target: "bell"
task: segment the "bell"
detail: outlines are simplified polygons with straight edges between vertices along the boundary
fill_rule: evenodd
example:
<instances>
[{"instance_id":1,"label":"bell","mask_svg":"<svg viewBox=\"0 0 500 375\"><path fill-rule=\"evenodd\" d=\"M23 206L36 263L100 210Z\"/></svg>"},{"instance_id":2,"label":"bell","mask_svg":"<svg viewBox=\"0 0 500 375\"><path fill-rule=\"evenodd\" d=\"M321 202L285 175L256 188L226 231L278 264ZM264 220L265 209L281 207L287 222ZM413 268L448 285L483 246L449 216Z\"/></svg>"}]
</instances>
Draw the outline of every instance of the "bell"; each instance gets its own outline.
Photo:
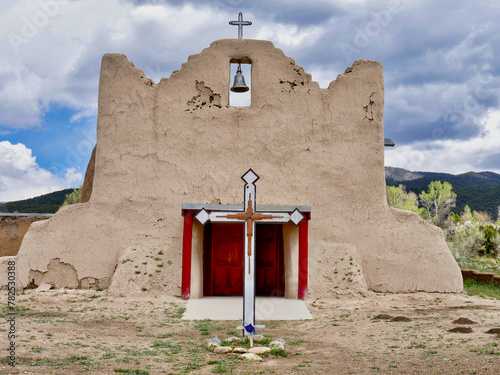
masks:
<instances>
[{"instance_id":1,"label":"bell","mask_svg":"<svg viewBox=\"0 0 500 375\"><path fill-rule=\"evenodd\" d=\"M235 77L233 86L229 89L233 92L241 93L246 92L249 90L249 86L248 88L245 83L244 77L241 71L241 64L239 64Z\"/></svg>"}]
</instances>

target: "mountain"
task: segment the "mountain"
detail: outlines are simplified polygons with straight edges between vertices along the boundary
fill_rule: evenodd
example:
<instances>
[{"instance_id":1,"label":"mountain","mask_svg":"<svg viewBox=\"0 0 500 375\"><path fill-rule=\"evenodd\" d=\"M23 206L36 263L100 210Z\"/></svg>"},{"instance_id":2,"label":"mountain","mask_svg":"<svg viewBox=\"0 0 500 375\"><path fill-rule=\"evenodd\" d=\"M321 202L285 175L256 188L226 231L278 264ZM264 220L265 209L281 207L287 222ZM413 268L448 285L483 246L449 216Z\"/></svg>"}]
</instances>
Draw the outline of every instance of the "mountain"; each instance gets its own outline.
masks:
<instances>
[{"instance_id":1,"label":"mountain","mask_svg":"<svg viewBox=\"0 0 500 375\"><path fill-rule=\"evenodd\" d=\"M428 185L433 181L449 182L453 186L453 190L457 195L457 204L453 212L457 213L461 213L466 204L473 210L488 212L493 219L497 218L500 201L500 174L492 172L469 172L456 175L444 173L424 172L413 172L400 168L386 167L386 181L388 186L395 186L404 185L408 191L414 191L417 195L422 191L428 191Z\"/></svg>"},{"instance_id":2,"label":"mountain","mask_svg":"<svg viewBox=\"0 0 500 375\"><path fill-rule=\"evenodd\" d=\"M24 200L9 202L6 203L8 212L13 213L55 213L63 203L67 194L71 193L74 189L70 188L50 193L40 196Z\"/></svg>"},{"instance_id":3,"label":"mountain","mask_svg":"<svg viewBox=\"0 0 500 375\"><path fill-rule=\"evenodd\" d=\"M450 183L455 187L485 185L500 185L500 174L492 172L469 172L456 175L444 173L426 172L412 172L401 168L385 167L387 185L393 185L393 181L404 184L407 188L414 187L426 186L433 181L446 181Z\"/></svg>"},{"instance_id":4,"label":"mountain","mask_svg":"<svg viewBox=\"0 0 500 375\"><path fill-rule=\"evenodd\" d=\"M386 180L389 178L398 181L410 181L418 179L424 177L423 174L418 173L409 171L402 168L392 167L385 167L385 170Z\"/></svg>"}]
</instances>

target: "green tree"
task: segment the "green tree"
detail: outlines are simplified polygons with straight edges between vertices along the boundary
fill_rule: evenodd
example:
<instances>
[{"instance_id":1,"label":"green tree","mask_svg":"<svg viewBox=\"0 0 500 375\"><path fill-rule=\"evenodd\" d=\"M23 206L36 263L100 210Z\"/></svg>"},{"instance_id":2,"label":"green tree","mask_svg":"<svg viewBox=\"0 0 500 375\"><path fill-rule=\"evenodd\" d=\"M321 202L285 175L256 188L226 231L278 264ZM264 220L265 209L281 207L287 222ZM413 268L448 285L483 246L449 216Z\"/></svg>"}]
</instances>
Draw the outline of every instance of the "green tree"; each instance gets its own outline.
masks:
<instances>
[{"instance_id":1,"label":"green tree","mask_svg":"<svg viewBox=\"0 0 500 375\"><path fill-rule=\"evenodd\" d=\"M76 204L80 203L81 199L82 184L79 188L75 189L70 193L66 195L65 199L61 207L69 205Z\"/></svg>"},{"instance_id":2,"label":"green tree","mask_svg":"<svg viewBox=\"0 0 500 375\"><path fill-rule=\"evenodd\" d=\"M447 182L442 183L441 181L434 181L429 184L429 193L422 191L419 196L420 202L426 209L431 216L433 221L437 226L442 227L448 214L449 214L451 210L456 204L456 199L457 195L452 191L452 185Z\"/></svg>"},{"instance_id":3,"label":"green tree","mask_svg":"<svg viewBox=\"0 0 500 375\"><path fill-rule=\"evenodd\" d=\"M498 230L495 226L490 224L491 225L483 225L479 226L479 228L483 234L484 240L481 246L481 250L479 251L479 255L484 255L496 257L498 253L498 246L495 240L498 234Z\"/></svg>"},{"instance_id":4,"label":"green tree","mask_svg":"<svg viewBox=\"0 0 500 375\"><path fill-rule=\"evenodd\" d=\"M462 215L451 214L448 222L448 226L445 231L447 242L453 254L456 258L465 257L488 256L497 257L500 249L500 225L493 223L489 215L485 212L471 211L467 204L461 214Z\"/></svg>"},{"instance_id":5,"label":"green tree","mask_svg":"<svg viewBox=\"0 0 500 375\"><path fill-rule=\"evenodd\" d=\"M391 207L405 210L414 212L418 214L427 221L429 217L426 209L422 207L418 207L418 198L416 194L412 192L407 192L404 185L399 185L398 187L392 186L388 186L388 190L389 200Z\"/></svg>"},{"instance_id":6,"label":"green tree","mask_svg":"<svg viewBox=\"0 0 500 375\"><path fill-rule=\"evenodd\" d=\"M417 212L418 210L418 198L416 194L412 192L407 193L404 185L399 185L399 187L392 186L388 186L389 199L391 207L397 208L410 211Z\"/></svg>"}]
</instances>

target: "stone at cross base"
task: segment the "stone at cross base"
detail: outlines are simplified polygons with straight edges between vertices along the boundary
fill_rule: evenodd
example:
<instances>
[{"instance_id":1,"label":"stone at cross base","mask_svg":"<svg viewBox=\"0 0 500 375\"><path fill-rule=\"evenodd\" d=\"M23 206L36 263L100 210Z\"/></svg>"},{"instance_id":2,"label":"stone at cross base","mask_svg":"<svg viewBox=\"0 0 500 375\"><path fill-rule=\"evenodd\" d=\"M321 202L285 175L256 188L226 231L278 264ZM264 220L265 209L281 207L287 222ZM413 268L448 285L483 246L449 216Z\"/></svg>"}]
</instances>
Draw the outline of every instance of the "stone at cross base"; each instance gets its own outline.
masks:
<instances>
[{"instance_id":1,"label":"stone at cross base","mask_svg":"<svg viewBox=\"0 0 500 375\"><path fill-rule=\"evenodd\" d=\"M254 341L254 337L256 333L256 328L265 328L265 325L252 325L248 324L250 325L244 326L246 325L238 326L235 328L243 331L243 336L248 336L249 338L250 343L250 347L253 347Z\"/></svg>"},{"instance_id":2,"label":"stone at cross base","mask_svg":"<svg viewBox=\"0 0 500 375\"><path fill-rule=\"evenodd\" d=\"M25 237L17 258L17 287L26 287L33 279L38 286L50 277L57 287L78 286L111 282L110 291L114 293L137 294L179 295L182 266L181 256L183 225L180 209L183 202L242 204L238 172L253 167L261 175L260 200L273 205L308 204L314 212L309 229L308 287L309 297L329 298L339 294L359 295L371 290L379 292L462 292L462 280L459 268L447 247L442 230L423 221L417 214L388 207L386 197L383 124L384 88L382 65L375 61L359 60L323 89L304 70L269 41L240 39L218 40L200 53L189 57L178 71L156 84L121 54L108 54L103 57L100 75L96 149L92 193L89 202L62 208L51 219L33 224ZM229 107L230 60L244 58L252 65L251 107ZM191 298L203 296L200 257L203 241L201 225L193 226L193 266ZM156 256L160 250L164 254L162 272L156 272L156 262L149 262L139 276L135 273L134 265L141 265L146 256ZM297 298L297 277L290 273L285 292L286 297ZM2 283L6 284L6 258L2 262ZM293 239L294 231L284 233ZM348 271L352 277L341 280ZM52 272L63 276L51 277Z\"/></svg>"}]
</instances>

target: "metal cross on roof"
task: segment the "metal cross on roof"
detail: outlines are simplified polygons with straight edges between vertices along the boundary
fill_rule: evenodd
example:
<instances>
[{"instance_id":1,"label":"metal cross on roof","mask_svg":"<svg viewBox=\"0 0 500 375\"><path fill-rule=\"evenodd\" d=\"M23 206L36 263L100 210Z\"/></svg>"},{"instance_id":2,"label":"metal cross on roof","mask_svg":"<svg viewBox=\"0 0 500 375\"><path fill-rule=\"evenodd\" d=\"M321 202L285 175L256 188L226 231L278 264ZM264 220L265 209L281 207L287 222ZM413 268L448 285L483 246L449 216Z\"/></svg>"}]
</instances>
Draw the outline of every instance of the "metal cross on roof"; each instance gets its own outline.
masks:
<instances>
[{"instance_id":1,"label":"metal cross on roof","mask_svg":"<svg viewBox=\"0 0 500 375\"><path fill-rule=\"evenodd\" d=\"M255 183L260 177L251 168L241 177L245 183L244 190L244 206L242 211L238 212L213 211L209 212L203 208L195 216L197 221L204 225L210 221L217 223L245 223L245 235L247 239L244 244L244 285L243 326L255 326L255 226L257 222L262 223L285 223L292 222L297 226L305 217L297 207L291 212L256 212L256 188Z\"/></svg>"},{"instance_id":2,"label":"metal cross on roof","mask_svg":"<svg viewBox=\"0 0 500 375\"><path fill-rule=\"evenodd\" d=\"M238 26L238 38L241 39L243 38L243 26L248 26L252 25L252 22L250 21L243 21L243 16L242 12L239 12L238 19L238 21L230 21L229 24Z\"/></svg>"}]
</instances>

